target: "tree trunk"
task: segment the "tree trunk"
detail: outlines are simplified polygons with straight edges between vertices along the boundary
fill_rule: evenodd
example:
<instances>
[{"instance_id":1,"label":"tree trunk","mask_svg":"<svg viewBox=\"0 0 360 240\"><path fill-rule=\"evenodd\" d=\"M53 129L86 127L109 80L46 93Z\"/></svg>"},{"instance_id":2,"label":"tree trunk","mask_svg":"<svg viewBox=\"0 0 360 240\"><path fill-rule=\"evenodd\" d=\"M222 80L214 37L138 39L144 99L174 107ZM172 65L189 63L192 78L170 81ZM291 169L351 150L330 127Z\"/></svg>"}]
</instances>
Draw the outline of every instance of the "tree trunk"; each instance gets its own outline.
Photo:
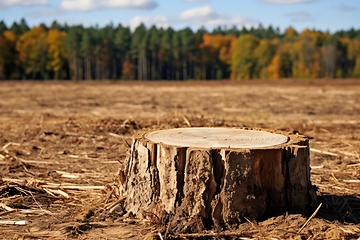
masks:
<instances>
[{"instance_id":1,"label":"tree trunk","mask_svg":"<svg viewBox=\"0 0 360 240\"><path fill-rule=\"evenodd\" d=\"M187 78L187 61L185 57L185 60L183 62L183 80L187 80L188 76Z\"/></svg>"},{"instance_id":2,"label":"tree trunk","mask_svg":"<svg viewBox=\"0 0 360 240\"><path fill-rule=\"evenodd\" d=\"M142 58L139 50L138 55L138 61L137 65L138 69L138 80L142 80L142 75L143 77L142 70Z\"/></svg>"},{"instance_id":3,"label":"tree trunk","mask_svg":"<svg viewBox=\"0 0 360 240\"><path fill-rule=\"evenodd\" d=\"M173 67L172 62L171 56L169 51L167 56L166 71L166 80L171 80L172 78L173 73L172 72Z\"/></svg>"},{"instance_id":4,"label":"tree trunk","mask_svg":"<svg viewBox=\"0 0 360 240\"><path fill-rule=\"evenodd\" d=\"M148 76L147 65L147 58L146 53L144 53L143 60L142 69L143 67L142 71L143 75L142 77L142 80L148 80Z\"/></svg>"},{"instance_id":5,"label":"tree trunk","mask_svg":"<svg viewBox=\"0 0 360 240\"><path fill-rule=\"evenodd\" d=\"M91 58L93 58L89 56L86 60L87 61L86 65L87 63L87 80L93 80L92 73L92 69L93 71L92 67L92 63Z\"/></svg>"},{"instance_id":6,"label":"tree trunk","mask_svg":"<svg viewBox=\"0 0 360 240\"><path fill-rule=\"evenodd\" d=\"M307 137L280 132L275 133L258 130L219 128L182 128L157 131L146 134L141 138L133 141L130 154L125 163L125 168L121 172L122 192L126 195L125 208L127 212L141 218L151 215L161 220L170 219L170 227L177 232L197 232L204 229L219 228L229 228L237 225L246 219L256 219L289 209L305 209L310 207L314 202L315 197L310 180L309 149Z\"/></svg>"},{"instance_id":7,"label":"tree trunk","mask_svg":"<svg viewBox=\"0 0 360 240\"><path fill-rule=\"evenodd\" d=\"M156 56L156 51L152 51L152 55L151 68L151 80L157 80L157 71Z\"/></svg>"}]
</instances>

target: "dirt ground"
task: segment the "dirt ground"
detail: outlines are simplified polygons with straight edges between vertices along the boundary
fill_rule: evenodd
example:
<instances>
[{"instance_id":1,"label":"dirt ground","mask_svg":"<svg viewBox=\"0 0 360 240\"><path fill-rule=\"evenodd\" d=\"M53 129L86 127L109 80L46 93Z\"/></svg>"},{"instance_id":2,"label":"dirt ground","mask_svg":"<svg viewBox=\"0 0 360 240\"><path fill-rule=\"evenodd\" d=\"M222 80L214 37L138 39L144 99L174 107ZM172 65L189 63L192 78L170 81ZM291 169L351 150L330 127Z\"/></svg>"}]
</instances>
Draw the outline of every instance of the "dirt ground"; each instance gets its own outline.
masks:
<instances>
[{"instance_id":1,"label":"dirt ground","mask_svg":"<svg viewBox=\"0 0 360 240\"><path fill-rule=\"evenodd\" d=\"M233 231L216 233L210 232L203 233L202 238L229 239L269 238L280 239L286 238L299 239L360 239L360 80L287 81L218 82L143 82L139 83L123 82L0 82L0 239L134 239L197 238L197 235L175 236L165 232L163 227L152 224L148 221L132 219L122 217L122 209L117 207L123 198L119 196L116 187L116 174L125 157L133 136L138 136L146 131L176 127L201 126L219 126L268 128L300 133L310 137L311 157L311 181L317 188L319 211L314 217L310 217L312 212L294 213L288 212L259 221L249 220Z\"/></svg>"}]
</instances>

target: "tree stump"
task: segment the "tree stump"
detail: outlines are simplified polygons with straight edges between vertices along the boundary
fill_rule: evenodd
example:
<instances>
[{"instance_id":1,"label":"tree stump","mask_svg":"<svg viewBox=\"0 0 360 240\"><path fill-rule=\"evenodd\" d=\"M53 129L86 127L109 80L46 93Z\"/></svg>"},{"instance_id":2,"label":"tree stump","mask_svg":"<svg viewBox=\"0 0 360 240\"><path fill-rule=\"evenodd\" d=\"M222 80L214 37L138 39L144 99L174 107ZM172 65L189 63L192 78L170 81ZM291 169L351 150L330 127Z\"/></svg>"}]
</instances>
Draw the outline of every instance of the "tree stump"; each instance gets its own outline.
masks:
<instances>
[{"instance_id":1,"label":"tree stump","mask_svg":"<svg viewBox=\"0 0 360 240\"><path fill-rule=\"evenodd\" d=\"M126 196L125 207L127 212L141 218L148 217L159 219L170 218L174 228L180 232L195 232L211 228L229 228L239 224L246 219L256 219L273 213L290 209L307 209L313 202L314 194L310 180L309 151L308 139L300 135L283 132L229 128L179 128L177 129L161 130L147 133L138 139L134 139L122 173L122 186Z\"/></svg>"}]
</instances>

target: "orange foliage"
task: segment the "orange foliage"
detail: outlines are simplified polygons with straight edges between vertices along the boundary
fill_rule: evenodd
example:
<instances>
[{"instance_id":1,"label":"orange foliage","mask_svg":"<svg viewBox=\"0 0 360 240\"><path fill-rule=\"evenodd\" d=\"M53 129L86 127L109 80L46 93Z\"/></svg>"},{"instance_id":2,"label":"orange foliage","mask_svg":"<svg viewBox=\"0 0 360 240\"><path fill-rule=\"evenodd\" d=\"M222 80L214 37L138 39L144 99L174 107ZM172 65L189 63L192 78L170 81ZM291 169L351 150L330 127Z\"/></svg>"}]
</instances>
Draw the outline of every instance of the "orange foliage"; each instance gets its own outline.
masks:
<instances>
[{"instance_id":1,"label":"orange foliage","mask_svg":"<svg viewBox=\"0 0 360 240\"><path fill-rule=\"evenodd\" d=\"M281 70L281 56L279 54L275 54L273 58L267 68L268 77L271 79L278 79L282 77Z\"/></svg>"},{"instance_id":2,"label":"orange foliage","mask_svg":"<svg viewBox=\"0 0 360 240\"><path fill-rule=\"evenodd\" d=\"M7 30L3 32L3 34L5 38L8 42L14 46L15 46L15 44L17 40L16 34L10 30Z\"/></svg>"},{"instance_id":3,"label":"orange foliage","mask_svg":"<svg viewBox=\"0 0 360 240\"><path fill-rule=\"evenodd\" d=\"M126 58L123 63L122 74L122 78L127 80L131 78L132 74L132 66L129 59L127 58Z\"/></svg>"},{"instance_id":4,"label":"orange foliage","mask_svg":"<svg viewBox=\"0 0 360 240\"><path fill-rule=\"evenodd\" d=\"M214 35L210 34L204 34L203 37L203 41L200 46L201 49L207 49L208 53L213 54L218 57L223 62L229 65L231 64L232 54L234 46L236 42L236 37L235 37L231 35L227 35L227 36L219 34Z\"/></svg>"}]
</instances>

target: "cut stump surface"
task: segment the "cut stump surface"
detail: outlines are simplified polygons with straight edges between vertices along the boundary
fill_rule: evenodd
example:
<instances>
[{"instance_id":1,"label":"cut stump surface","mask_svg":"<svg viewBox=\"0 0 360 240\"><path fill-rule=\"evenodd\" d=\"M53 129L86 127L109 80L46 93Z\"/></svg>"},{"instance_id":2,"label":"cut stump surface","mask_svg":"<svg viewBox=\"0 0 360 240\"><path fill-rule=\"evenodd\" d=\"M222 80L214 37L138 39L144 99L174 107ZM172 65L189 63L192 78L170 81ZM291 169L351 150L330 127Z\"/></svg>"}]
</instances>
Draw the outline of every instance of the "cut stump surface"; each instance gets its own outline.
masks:
<instances>
[{"instance_id":1,"label":"cut stump surface","mask_svg":"<svg viewBox=\"0 0 360 240\"><path fill-rule=\"evenodd\" d=\"M140 218L152 216L159 220L170 220L173 230L179 232L196 232L211 228L229 228L242 222L245 218L256 219L271 214L291 209L305 209L313 204L314 195L310 180L309 149L308 139L300 135L283 132L246 129L220 128L180 128L150 132L133 141L129 156L126 160L122 175L122 188L126 196L125 207L126 211Z\"/></svg>"}]
</instances>

